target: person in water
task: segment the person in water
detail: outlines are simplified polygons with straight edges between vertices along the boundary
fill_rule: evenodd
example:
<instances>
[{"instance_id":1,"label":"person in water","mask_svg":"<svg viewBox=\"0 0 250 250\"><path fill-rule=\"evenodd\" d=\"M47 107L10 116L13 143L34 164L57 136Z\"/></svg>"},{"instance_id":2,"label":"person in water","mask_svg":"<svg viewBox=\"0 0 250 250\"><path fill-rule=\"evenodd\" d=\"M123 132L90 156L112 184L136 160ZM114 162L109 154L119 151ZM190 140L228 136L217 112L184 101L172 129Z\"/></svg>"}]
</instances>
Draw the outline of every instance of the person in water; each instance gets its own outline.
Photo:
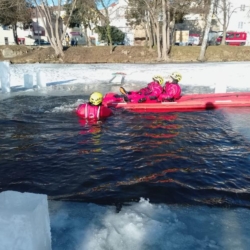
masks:
<instances>
[{"instance_id":1,"label":"person in water","mask_svg":"<svg viewBox=\"0 0 250 250\"><path fill-rule=\"evenodd\" d=\"M177 72L173 72L170 76L169 79L170 80L166 82L163 88L163 92L159 95L158 100L160 102L173 101L178 100L181 96L181 88L179 84L182 78L182 76L181 74Z\"/></svg>"},{"instance_id":2,"label":"person in water","mask_svg":"<svg viewBox=\"0 0 250 250\"><path fill-rule=\"evenodd\" d=\"M163 77L157 75L152 78L153 80L152 82L148 83L148 85L138 91L131 91L127 92L123 87L120 87L120 91L124 96L125 101L132 102L139 102L153 101L151 100L156 101L158 97L159 97L163 90L162 83L163 85L164 81Z\"/></svg>"},{"instance_id":3,"label":"person in water","mask_svg":"<svg viewBox=\"0 0 250 250\"><path fill-rule=\"evenodd\" d=\"M95 92L90 95L89 101L88 103L80 104L77 109L76 112L77 114L80 118L91 119L99 120L103 118L106 118L112 115L113 114L112 110L102 104L103 100L103 98L102 94L98 92Z\"/></svg>"}]
</instances>

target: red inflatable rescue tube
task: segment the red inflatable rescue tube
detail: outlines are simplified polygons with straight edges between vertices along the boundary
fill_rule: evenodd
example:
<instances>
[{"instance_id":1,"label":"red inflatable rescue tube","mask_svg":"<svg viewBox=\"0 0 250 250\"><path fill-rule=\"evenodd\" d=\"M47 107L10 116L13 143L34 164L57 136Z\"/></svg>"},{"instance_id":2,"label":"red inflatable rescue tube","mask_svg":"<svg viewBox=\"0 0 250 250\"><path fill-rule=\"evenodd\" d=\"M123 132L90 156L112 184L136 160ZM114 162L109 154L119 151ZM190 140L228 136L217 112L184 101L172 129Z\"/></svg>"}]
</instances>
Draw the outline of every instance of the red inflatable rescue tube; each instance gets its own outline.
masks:
<instances>
[{"instance_id":1,"label":"red inflatable rescue tube","mask_svg":"<svg viewBox=\"0 0 250 250\"><path fill-rule=\"evenodd\" d=\"M223 93L201 94L191 94L182 96L180 99L173 102L153 102L135 103L125 102L123 98L118 96L116 93L107 93L103 100L103 104L108 107L121 108L128 110L142 112L166 112L185 111L206 110L222 108L229 107L250 107L250 92L235 92L233 93Z\"/></svg>"}]
</instances>

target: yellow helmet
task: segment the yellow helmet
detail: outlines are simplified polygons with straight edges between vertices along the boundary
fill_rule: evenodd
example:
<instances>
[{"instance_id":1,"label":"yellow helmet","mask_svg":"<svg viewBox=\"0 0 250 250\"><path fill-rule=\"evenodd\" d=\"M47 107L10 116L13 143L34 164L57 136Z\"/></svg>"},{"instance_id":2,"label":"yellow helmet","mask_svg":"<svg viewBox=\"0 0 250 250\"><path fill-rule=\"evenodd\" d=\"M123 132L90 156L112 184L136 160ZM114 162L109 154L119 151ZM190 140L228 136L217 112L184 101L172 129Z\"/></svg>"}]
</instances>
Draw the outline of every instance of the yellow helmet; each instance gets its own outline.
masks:
<instances>
[{"instance_id":1,"label":"yellow helmet","mask_svg":"<svg viewBox=\"0 0 250 250\"><path fill-rule=\"evenodd\" d=\"M94 92L90 95L89 102L94 105L98 105L102 103L103 99L103 95L99 92Z\"/></svg>"},{"instance_id":2,"label":"yellow helmet","mask_svg":"<svg viewBox=\"0 0 250 250\"><path fill-rule=\"evenodd\" d=\"M170 76L171 77L175 80L179 82L181 81L182 77L182 75L181 74L177 72L173 72Z\"/></svg>"},{"instance_id":3,"label":"yellow helmet","mask_svg":"<svg viewBox=\"0 0 250 250\"><path fill-rule=\"evenodd\" d=\"M160 82L158 83L162 85L164 82L164 78L161 76L157 75L153 77L153 80Z\"/></svg>"}]
</instances>

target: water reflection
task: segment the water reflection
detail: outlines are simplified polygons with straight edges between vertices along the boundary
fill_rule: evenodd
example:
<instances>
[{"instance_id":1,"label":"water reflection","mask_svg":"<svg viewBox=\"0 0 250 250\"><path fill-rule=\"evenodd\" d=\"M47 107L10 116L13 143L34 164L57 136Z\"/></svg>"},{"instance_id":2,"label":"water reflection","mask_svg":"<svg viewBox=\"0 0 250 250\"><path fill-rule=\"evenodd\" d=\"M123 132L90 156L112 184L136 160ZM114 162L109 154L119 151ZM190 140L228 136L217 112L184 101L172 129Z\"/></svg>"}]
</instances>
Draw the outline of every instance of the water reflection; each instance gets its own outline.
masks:
<instances>
[{"instance_id":1,"label":"water reflection","mask_svg":"<svg viewBox=\"0 0 250 250\"><path fill-rule=\"evenodd\" d=\"M91 135L91 138L87 140L80 141L77 143L82 144L87 144L91 145L92 144L96 146L100 146L100 147L92 149L81 149L80 148L79 153L86 154L94 153L98 153L102 152L101 143L101 137L102 123L106 121L100 121L92 119L86 120L88 119L78 119L79 124L81 129L79 133L81 135Z\"/></svg>"}]
</instances>

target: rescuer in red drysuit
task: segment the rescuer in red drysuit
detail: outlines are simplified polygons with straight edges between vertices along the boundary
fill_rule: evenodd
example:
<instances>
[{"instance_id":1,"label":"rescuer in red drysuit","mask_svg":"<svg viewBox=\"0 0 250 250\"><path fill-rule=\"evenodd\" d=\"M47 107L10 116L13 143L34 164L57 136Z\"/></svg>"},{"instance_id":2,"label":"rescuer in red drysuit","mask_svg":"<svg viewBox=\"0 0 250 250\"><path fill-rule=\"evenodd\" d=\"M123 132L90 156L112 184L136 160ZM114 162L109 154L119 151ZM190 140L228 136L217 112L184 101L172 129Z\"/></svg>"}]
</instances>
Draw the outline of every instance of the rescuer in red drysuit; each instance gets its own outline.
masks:
<instances>
[{"instance_id":1,"label":"rescuer in red drysuit","mask_svg":"<svg viewBox=\"0 0 250 250\"><path fill-rule=\"evenodd\" d=\"M179 84L177 84L181 81L182 77L181 74L177 72L173 72L170 76L170 80L166 82L163 88L163 92L159 95L158 100L159 102L172 101L178 100L181 96L181 88Z\"/></svg>"},{"instance_id":2,"label":"rescuer in red drysuit","mask_svg":"<svg viewBox=\"0 0 250 250\"><path fill-rule=\"evenodd\" d=\"M80 104L77 109L76 111L77 115L81 118L88 119L99 120L103 118L106 118L112 115L113 114L112 110L102 104L103 98L102 94L98 92L95 92L90 95L90 98L88 103Z\"/></svg>"},{"instance_id":3,"label":"rescuer in red drysuit","mask_svg":"<svg viewBox=\"0 0 250 250\"><path fill-rule=\"evenodd\" d=\"M147 87L143 88L138 91L131 91L127 92L122 86L120 89L120 91L124 96L125 101L130 102L138 103L143 102L155 102L158 100L157 99L162 92L164 87L160 86L164 83L164 79L160 76L154 76L153 79L153 81L148 84Z\"/></svg>"}]
</instances>

